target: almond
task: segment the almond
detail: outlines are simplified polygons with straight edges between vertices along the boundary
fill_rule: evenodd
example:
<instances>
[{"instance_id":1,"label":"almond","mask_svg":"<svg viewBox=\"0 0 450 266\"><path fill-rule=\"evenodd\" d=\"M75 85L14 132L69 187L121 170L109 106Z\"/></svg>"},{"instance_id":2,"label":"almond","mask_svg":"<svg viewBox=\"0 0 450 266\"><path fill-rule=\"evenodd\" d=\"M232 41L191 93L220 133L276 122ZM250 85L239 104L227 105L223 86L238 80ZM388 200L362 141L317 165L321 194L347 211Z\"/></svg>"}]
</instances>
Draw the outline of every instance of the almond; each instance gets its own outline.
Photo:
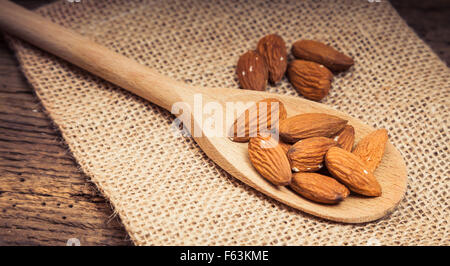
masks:
<instances>
[{"instance_id":1,"label":"almond","mask_svg":"<svg viewBox=\"0 0 450 266\"><path fill-rule=\"evenodd\" d=\"M331 82L333 75L327 68L320 64L313 62L301 60L293 60L289 65L287 72L288 78L294 88L306 98L317 101L319 101L327 95L331 86Z\"/></svg>"},{"instance_id":2,"label":"almond","mask_svg":"<svg viewBox=\"0 0 450 266\"><path fill-rule=\"evenodd\" d=\"M353 126L349 125L344 126L346 127L333 139L337 142L338 146L350 152L351 152L354 144L355 135L355 131Z\"/></svg>"},{"instance_id":3,"label":"almond","mask_svg":"<svg viewBox=\"0 0 450 266\"><path fill-rule=\"evenodd\" d=\"M283 39L279 35L275 34L270 34L260 39L257 45L257 50L259 54L263 56L268 67L269 75L269 79L273 84L281 80L286 70L287 66L287 54L286 45Z\"/></svg>"},{"instance_id":4,"label":"almond","mask_svg":"<svg viewBox=\"0 0 450 266\"><path fill-rule=\"evenodd\" d=\"M279 133L283 141L290 143L294 143L301 139L313 137L331 137L335 135L343 129L347 123L347 120L342 119L336 116L320 113L305 113L288 118L280 121L279 129Z\"/></svg>"},{"instance_id":5,"label":"almond","mask_svg":"<svg viewBox=\"0 0 450 266\"><path fill-rule=\"evenodd\" d=\"M290 183L292 176L288 159L285 153L279 144L279 142L270 136L266 137L259 136L252 138L251 137L248 146L248 151L250 160L255 169L266 179L275 185L282 186Z\"/></svg>"},{"instance_id":6,"label":"almond","mask_svg":"<svg viewBox=\"0 0 450 266\"><path fill-rule=\"evenodd\" d=\"M325 154L330 148L338 144L332 139L324 137L314 137L301 140L292 145L287 154L291 166L291 170L295 172L314 172L322 168Z\"/></svg>"},{"instance_id":7,"label":"almond","mask_svg":"<svg viewBox=\"0 0 450 266\"><path fill-rule=\"evenodd\" d=\"M296 58L315 62L324 65L332 71L337 72L346 70L351 67L354 63L352 58L336 50L332 47L320 42L311 40L301 40L294 43L292 47L292 53Z\"/></svg>"},{"instance_id":8,"label":"almond","mask_svg":"<svg viewBox=\"0 0 450 266\"><path fill-rule=\"evenodd\" d=\"M333 178L326 176L314 173L294 173L292 179L290 186L293 190L306 198L316 202L330 204L334 204L338 203L347 197L350 193L348 189Z\"/></svg>"},{"instance_id":9,"label":"almond","mask_svg":"<svg viewBox=\"0 0 450 266\"><path fill-rule=\"evenodd\" d=\"M369 196L381 196L381 187L372 173L361 159L357 156L341 148L335 147L331 147L328 151L325 157L325 163L330 173L339 181L348 187L352 191L359 194Z\"/></svg>"},{"instance_id":10,"label":"almond","mask_svg":"<svg viewBox=\"0 0 450 266\"><path fill-rule=\"evenodd\" d=\"M388 134L386 129L379 129L374 131L359 141L354 150L353 153L361 158L364 163L366 164L370 171L374 172L381 160L383 156L388 138Z\"/></svg>"},{"instance_id":11,"label":"almond","mask_svg":"<svg viewBox=\"0 0 450 266\"><path fill-rule=\"evenodd\" d=\"M236 71L240 84L243 89L253 90L264 91L266 87L268 78L268 69L265 62L263 57L254 51L248 51L239 58Z\"/></svg>"},{"instance_id":12,"label":"almond","mask_svg":"<svg viewBox=\"0 0 450 266\"><path fill-rule=\"evenodd\" d=\"M256 103L241 114L231 127L230 135L232 140L236 142L245 142L249 141L249 137L255 137L260 132L270 130L272 126L278 128L279 121L284 119L287 117L287 113L283 103L277 99L273 98L267 98Z\"/></svg>"}]
</instances>

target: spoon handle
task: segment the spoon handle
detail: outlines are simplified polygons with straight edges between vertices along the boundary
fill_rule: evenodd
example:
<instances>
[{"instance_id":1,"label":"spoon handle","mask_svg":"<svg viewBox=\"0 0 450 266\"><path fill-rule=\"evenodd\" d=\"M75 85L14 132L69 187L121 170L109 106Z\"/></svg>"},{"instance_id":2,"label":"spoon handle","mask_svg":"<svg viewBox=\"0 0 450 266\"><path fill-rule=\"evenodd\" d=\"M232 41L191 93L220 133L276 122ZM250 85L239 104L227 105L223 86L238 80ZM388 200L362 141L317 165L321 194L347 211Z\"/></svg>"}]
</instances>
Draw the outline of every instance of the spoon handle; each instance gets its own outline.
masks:
<instances>
[{"instance_id":1,"label":"spoon handle","mask_svg":"<svg viewBox=\"0 0 450 266\"><path fill-rule=\"evenodd\" d=\"M172 104L183 99L179 95L195 93L187 84L172 79L163 75L158 72L92 41L71 30L67 29L48 20L35 13L8 1L0 0L0 28L4 31L12 35L22 39L40 48L92 73L139 96L170 111Z\"/></svg>"}]
</instances>

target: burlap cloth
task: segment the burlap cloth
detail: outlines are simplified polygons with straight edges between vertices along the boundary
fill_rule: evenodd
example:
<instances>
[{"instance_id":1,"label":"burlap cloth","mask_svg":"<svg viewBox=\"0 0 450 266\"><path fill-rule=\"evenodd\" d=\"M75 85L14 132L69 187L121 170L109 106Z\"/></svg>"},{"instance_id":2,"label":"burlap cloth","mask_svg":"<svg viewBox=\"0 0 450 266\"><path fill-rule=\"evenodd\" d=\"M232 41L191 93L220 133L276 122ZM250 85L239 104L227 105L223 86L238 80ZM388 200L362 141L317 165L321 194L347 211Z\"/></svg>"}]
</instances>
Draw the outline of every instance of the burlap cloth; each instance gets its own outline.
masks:
<instances>
[{"instance_id":1,"label":"burlap cloth","mask_svg":"<svg viewBox=\"0 0 450 266\"><path fill-rule=\"evenodd\" d=\"M52 119L59 127L71 151L83 170L111 202L136 245L363 245L370 244L393 245L449 245L449 142L450 70L414 33L387 2L353 1L196 1L190 0L168 1L94 1L82 0L80 4L62 1L40 8L38 12L55 22L75 30L114 50L179 80L210 87L238 87L234 67L240 54L255 47L259 38L268 33L279 33L289 46L297 39L303 38L323 41L354 57L355 65L351 70L336 77L329 95L323 102L360 119L375 127L386 127L389 131L390 139L404 156L408 169L408 186L405 198L391 215L377 221L361 225L342 224L319 219L278 203L230 176L207 158L192 139L169 135L173 115L168 112L48 54L16 40L11 40L23 70ZM284 78L280 85L269 87L270 92L298 95Z\"/></svg>"}]
</instances>

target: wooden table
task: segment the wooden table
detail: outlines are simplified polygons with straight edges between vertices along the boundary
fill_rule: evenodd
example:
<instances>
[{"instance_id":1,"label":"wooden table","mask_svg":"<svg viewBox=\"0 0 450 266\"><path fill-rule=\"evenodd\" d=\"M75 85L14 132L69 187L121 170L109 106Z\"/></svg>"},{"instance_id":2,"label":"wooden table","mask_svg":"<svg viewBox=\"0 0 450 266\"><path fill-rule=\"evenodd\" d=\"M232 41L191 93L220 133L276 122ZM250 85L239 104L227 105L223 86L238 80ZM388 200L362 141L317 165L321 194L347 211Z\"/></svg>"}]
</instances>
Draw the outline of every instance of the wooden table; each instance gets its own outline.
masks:
<instances>
[{"instance_id":1,"label":"wooden table","mask_svg":"<svg viewBox=\"0 0 450 266\"><path fill-rule=\"evenodd\" d=\"M65 245L69 239L76 238L80 240L81 245L133 245L128 235L107 201L79 168L64 142L59 131L48 117L39 101L21 73L16 60L4 40L0 40L0 245ZM450 4L446 1L429 2L397 0L392 2L399 12L427 43L449 64L450 60ZM35 8L50 1L23 1L16 2L28 8Z\"/></svg>"},{"instance_id":2,"label":"wooden table","mask_svg":"<svg viewBox=\"0 0 450 266\"><path fill-rule=\"evenodd\" d=\"M70 238L78 238L82 245L133 245L118 217L114 215L110 205L80 169L64 143L60 133L45 112L42 106L20 71L16 58L3 39L0 42L0 245L65 245ZM15 1L29 9L52 1Z\"/></svg>"}]
</instances>

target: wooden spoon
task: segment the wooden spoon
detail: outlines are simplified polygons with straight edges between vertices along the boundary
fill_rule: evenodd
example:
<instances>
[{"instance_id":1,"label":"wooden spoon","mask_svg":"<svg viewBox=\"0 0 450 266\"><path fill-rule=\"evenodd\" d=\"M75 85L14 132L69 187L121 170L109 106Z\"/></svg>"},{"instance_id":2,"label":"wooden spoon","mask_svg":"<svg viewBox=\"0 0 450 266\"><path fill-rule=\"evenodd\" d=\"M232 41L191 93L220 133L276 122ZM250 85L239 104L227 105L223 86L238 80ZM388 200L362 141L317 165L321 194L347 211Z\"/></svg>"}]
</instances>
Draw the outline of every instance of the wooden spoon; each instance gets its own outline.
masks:
<instances>
[{"instance_id":1,"label":"wooden spoon","mask_svg":"<svg viewBox=\"0 0 450 266\"><path fill-rule=\"evenodd\" d=\"M277 98L285 104L289 116L302 113L317 112L332 114L346 119L355 127L357 141L374 129L361 121L343 113L321 104L296 97L246 90L223 88L201 88L176 81L160 74L156 71L112 51L70 30L55 24L34 13L7 1L1 0L0 5L0 25L1 29L34 45L66 60L139 96L170 111L173 104L177 102L185 102L192 107L194 102L194 94L201 94L203 98L203 103L215 102L225 106L225 102L250 101L257 101L268 97ZM387 144L385 155L375 174L382 188L382 196L374 198L351 196L339 204L330 206L314 203L296 194L286 187L278 187L271 184L261 177L252 166L248 158L247 143L235 143L224 137L194 137L196 142L211 159L231 175L259 191L287 205L313 215L335 221L350 223L359 223L371 221L384 216L392 211L404 196L406 188L406 166L399 151L390 143Z\"/></svg>"}]
</instances>

